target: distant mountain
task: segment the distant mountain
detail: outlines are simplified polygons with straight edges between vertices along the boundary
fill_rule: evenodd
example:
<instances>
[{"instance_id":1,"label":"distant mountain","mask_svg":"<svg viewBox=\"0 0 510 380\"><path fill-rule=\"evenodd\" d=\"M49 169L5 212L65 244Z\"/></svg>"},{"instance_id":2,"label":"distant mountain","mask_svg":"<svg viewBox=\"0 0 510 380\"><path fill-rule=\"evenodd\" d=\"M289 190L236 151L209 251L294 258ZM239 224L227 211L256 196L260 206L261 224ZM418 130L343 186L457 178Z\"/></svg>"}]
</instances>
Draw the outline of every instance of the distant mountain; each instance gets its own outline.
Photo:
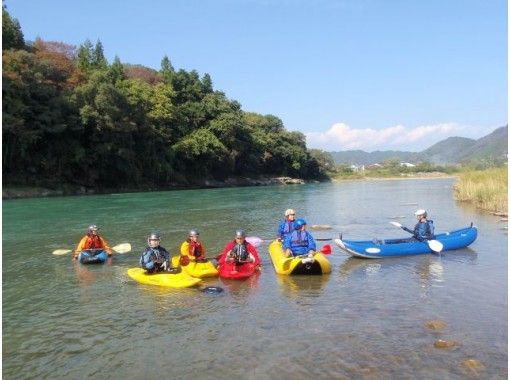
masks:
<instances>
[{"instance_id":1,"label":"distant mountain","mask_svg":"<svg viewBox=\"0 0 510 380\"><path fill-rule=\"evenodd\" d=\"M380 163L388 159L397 158L404 162L417 163L426 161L432 163L441 165L448 164L455 164L470 161L477 161L487 159L495 159L506 160L508 152L508 125L497 129L491 133L477 140L461 137L450 137L433 145L421 152L391 151L383 151L367 152L359 150L329 152L337 163L364 165Z\"/></svg>"},{"instance_id":2,"label":"distant mountain","mask_svg":"<svg viewBox=\"0 0 510 380\"><path fill-rule=\"evenodd\" d=\"M426 161L437 164L454 164L463 160L461 158L476 144L477 140L461 137L450 137L433 145L420 153L420 158L422 161Z\"/></svg>"},{"instance_id":3,"label":"distant mountain","mask_svg":"<svg viewBox=\"0 0 510 380\"><path fill-rule=\"evenodd\" d=\"M504 156L505 160L508 153L508 126L500 127L490 134L477 140L475 144L460 157L463 160L467 161L478 160L486 158L501 158Z\"/></svg>"}]
</instances>

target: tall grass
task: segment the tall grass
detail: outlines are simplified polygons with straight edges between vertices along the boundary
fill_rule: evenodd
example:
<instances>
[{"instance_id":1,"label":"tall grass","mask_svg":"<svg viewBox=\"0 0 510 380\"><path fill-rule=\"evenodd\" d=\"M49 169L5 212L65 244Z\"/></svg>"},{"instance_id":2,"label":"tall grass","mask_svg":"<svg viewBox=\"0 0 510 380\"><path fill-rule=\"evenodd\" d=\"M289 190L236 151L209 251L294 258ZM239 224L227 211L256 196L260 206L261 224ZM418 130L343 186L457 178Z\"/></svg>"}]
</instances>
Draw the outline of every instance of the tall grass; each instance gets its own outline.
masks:
<instances>
[{"instance_id":1,"label":"tall grass","mask_svg":"<svg viewBox=\"0 0 510 380\"><path fill-rule=\"evenodd\" d=\"M455 198L460 201L465 201L474 203L478 208L489 211L508 214L508 168L506 167L494 168L481 171L470 171L459 174L459 180L454 186Z\"/></svg>"}]
</instances>

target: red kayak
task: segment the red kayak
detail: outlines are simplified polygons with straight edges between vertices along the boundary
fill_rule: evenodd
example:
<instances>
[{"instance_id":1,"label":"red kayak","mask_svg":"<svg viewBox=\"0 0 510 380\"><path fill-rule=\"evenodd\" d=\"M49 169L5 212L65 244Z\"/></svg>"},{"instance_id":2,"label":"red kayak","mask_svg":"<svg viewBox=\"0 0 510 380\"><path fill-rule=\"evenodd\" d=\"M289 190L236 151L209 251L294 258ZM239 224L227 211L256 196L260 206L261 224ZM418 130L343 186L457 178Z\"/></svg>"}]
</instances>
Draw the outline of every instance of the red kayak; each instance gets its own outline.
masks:
<instances>
[{"instance_id":1,"label":"red kayak","mask_svg":"<svg viewBox=\"0 0 510 380\"><path fill-rule=\"evenodd\" d=\"M240 264L228 263L222 263L218 268L219 272L219 276L223 278L234 279L245 279L253 275L256 271L254 263L244 263Z\"/></svg>"}]
</instances>

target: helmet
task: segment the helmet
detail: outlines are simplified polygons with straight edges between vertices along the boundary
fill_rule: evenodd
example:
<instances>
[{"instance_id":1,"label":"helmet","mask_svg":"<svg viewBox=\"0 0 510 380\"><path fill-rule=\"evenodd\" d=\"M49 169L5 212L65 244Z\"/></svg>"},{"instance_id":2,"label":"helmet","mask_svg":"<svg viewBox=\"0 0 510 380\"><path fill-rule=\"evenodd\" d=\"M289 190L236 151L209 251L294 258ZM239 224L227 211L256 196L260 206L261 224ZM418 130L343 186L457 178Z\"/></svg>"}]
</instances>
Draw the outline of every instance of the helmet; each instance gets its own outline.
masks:
<instances>
[{"instance_id":1,"label":"helmet","mask_svg":"<svg viewBox=\"0 0 510 380\"><path fill-rule=\"evenodd\" d=\"M96 232L100 229L96 226L98 225L92 224L94 225L90 225L88 228L88 232L96 231Z\"/></svg>"},{"instance_id":2,"label":"helmet","mask_svg":"<svg viewBox=\"0 0 510 380\"><path fill-rule=\"evenodd\" d=\"M189 232L189 237L196 236L200 235L199 234L199 231L196 229L191 229Z\"/></svg>"},{"instance_id":3,"label":"helmet","mask_svg":"<svg viewBox=\"0 0 510 380\"><path fill-rule=\"evenodd\" d=\"M159 233L154 232L150 234L147 240L148 244L151 248L154 248L160 245L161 237Z\"/></svg>"},{"instance_id":4,"label":"helmet","mask_svg":"<svg viewBox=\"0 0 510 380\"><path fill-rule=\"evenodd\" d=\"M285 216L294 215L295 215L295 211L292 209L287 209L285 212Z\"/></svg>"},{"instance_id":5,"label":"helmet","mask_svg":"<svg viewBox=\"0 0 510 380\"><path fill-rule=\"evenodd\" d=\"M298 219L294 222L294 226L296 230L300 229L302 226L307 224L306 220L300 218Z\"/></svg>"},{"instance_id":6,"label":"helmet","mask_svg":"<svg viewBox=\"0 0 510 380\"><path fill-rule=\"evenodd\" d=\"M236 230L235 235L236 239L238 237L244 237L242 238L246 237L246 234L244 230L242 229L238 229L240 230Z\"/></svg>"},{"instance_id":7,"label":"helmet","mask_svg":"<svg viewBox=\"0 0 510 380\"><path fill-rule=\"evenodd\" d=\"M427 213L426 210L422 209L418 209L414 214L416 215L414 216L419 216L424 215L422 216L427 217Z\"/></svg>"}]
</instances>

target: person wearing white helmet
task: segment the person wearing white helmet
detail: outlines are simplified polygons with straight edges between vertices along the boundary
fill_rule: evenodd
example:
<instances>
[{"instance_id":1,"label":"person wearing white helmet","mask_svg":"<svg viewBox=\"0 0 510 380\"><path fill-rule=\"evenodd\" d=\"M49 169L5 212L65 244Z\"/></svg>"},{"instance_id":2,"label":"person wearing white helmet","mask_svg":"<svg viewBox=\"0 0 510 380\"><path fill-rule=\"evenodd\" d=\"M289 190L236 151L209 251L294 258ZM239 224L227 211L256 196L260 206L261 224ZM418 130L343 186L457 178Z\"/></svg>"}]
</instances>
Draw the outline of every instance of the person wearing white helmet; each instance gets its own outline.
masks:
<instances>
[{"instance_id":1,"label":"person wearing white helmet","mask_svg":"<svg viewBox=\"0 0 510 380\"><path fill-rule=\"evenodd\" d=\"M412 239L420 241L428 240L432 240L435 238L434 233L434 229L435 229L433 221L427 219L427 211L423 209L419 209L414 213L418 221L413 230L411 230L403 225L401 228L406 231L413 234L413 238Z\"/></svg>"},{"instance_id":2,"label":"person wearing white helmet","mask_svg":"<svg viewBox=\"0 0 510 380\"><path fill-rule=\"evenodd\" d=\"M277 238L281 241L283 241L286 235L293 232L294 231L295 213L296 212L292 209L287 209L284 214L285 218L280 224L278 228L277 234Z\"/></svg>"},{"instance_id":3,"label":"person wearing white helmet","mask_svg":"<svg viewBox=\"0 0 510 380\"><path fill-rule=\"evenodd\" d=\"M168 251L160 245L161 241L161 236L158 232L154 232L149 235L147 241L148 245L142 254L140 258L140 266L144 269L149 273L155 273L163 271L173 271L176 269L170 267L170 255Z\"/></svg>"},{"instance_id":4,"label":"person wearing white helmet","mask_svg":"<svg viewBox=\"0 0 510 380\"><path fill-rule=\"evenodd\" d=\"M84 251L90 254L97 255L102 251L106 252L108 256L112 256L112 250L109 246L106 240L100 236L98 230L100 229L94 224L88 227L86 235L81 239L76 248L73 254L72 258L77 259L80 253Z\"/></svg>"},{"instance_id":5,"label":"person wearing white helmet","mask_svg":"<svg viewBox=\"0 0 510 380\"><path fill-rule=\"evenodd\" d=\"M200 262L206 260L206 250L204 244L200 240L199 231L194 228L189 231L188 238L181 245L180 251L182 256L188 256L192 261L196 261Z\"/></svg>"}]
</instances>

